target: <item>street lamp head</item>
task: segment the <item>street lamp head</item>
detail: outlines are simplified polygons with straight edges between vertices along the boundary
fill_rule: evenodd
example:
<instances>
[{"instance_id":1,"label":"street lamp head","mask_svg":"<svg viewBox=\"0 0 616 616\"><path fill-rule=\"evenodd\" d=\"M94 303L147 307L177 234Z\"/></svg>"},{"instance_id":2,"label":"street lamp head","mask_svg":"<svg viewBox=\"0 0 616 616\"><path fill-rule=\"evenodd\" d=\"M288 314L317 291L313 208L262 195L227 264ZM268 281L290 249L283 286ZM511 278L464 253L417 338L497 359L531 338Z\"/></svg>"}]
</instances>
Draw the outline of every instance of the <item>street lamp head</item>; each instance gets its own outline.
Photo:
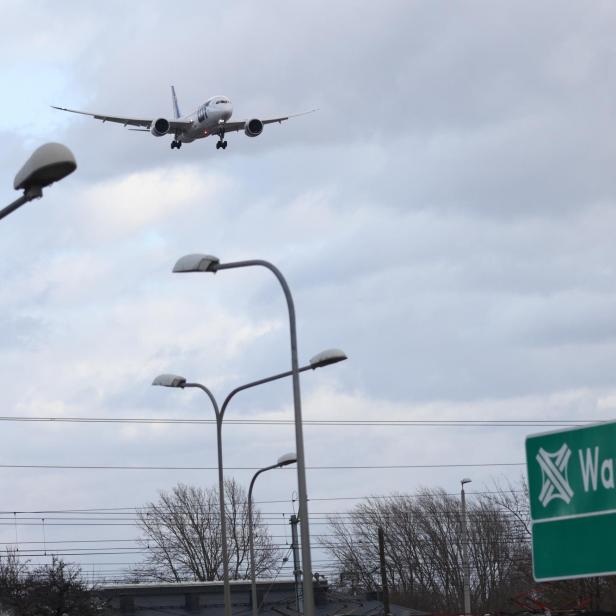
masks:
<instances>
[{"instance_id":1,"label":"street lamp head","mask_svg":"<svg viewBox=\"0 0 616 616\"><path fill-rule=\"evenodd\" d=\"M182 257L177 261L173 268L173 273L205 272L215 272L220 261L217 257L211 255L199 254L190 254Z\"/></svg>"},{"instance_id":2,"label":"street lamp head","mask_svg":"<svg viewBox=\"0 0 616 616\"><path fill-rule=\"evenodd\" d=\"M315 369L346 360L347 358L346 354L341 349L328 349L321 352L310 359L310 365L312 369Z\"/></svg>"},{"instance_id":3,"label":"street lamp head","mask_svg":"<svg viewBox=\"0 0 616 616\"><path fill-rule=\"evenodd\" d=\"M277 462L277 466L281 467L289 465L297 462L297 457L295 453L288 453L283 455L279 458Z\"/></svg>"},{"instance_id":4,"label":"street lamp head","mask_svg":"<svg viewBox=\"0 0 616 616\"><path fill-rule=\"evenodd\" d=\"M469 478L464 478L461 480L461 484L462 486L468 483L472 482L473 481Z\"/></svg>"},{"instance_id":5,"label":"street lamp head","mask_svg":"<svg viewBox=\"0 0 616 616\"><path fill-rule=\"evenodd\" d=\"M156 386L160 386L176 388L182 388L186 385L186 380L184 377L172 374L162 374L153 379L152 385Z\"/></svg>"},{"instance_id":6,"label":"street lamp head","mask_svg":"<svg viewBox=\"0 0 616 616\"><path fill-rule=\"evenodd\" d=\"M37 148L15 176L13 187L17 190L41 189L64 178L75 170L77 166L74 155L68 147L58 143L48 143Z\"/></svg>"}]
</instances>

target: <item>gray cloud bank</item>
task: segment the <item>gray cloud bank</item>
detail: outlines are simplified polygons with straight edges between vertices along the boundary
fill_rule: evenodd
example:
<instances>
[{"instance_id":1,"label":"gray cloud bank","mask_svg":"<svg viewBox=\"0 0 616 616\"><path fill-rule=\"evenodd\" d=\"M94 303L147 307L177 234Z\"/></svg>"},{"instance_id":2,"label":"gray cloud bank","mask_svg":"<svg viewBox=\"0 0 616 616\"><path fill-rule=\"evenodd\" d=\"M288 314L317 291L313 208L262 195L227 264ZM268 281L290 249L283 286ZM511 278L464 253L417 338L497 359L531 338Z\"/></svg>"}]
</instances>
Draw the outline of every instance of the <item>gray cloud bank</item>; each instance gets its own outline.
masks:
<instances>
[{"instance_id":1,"label":"gray cloud bank","mask_svg":"<svg viewBox=\"0 0 616 616\"><path fill-rule=\"evenodd\" d=\"M169 270L181 254L210 251L226 260L255 257L272 259L286 273L296 298L302 359L333 345L347 350L350 361L303 378L306 418L609 418L613 412L615 347L614 244L614 78L611 66L616 10L610 2L595 2L591 8L559 3L427 2L241 3L215 7L187 1L170 12L166 3L106 3L104 14L95 5L5 2L0 70L5 87L2 118L4 202L14 198L9 184L18 166L36 144L51 139L67 143L79 158L79 172L1 224L0 352L4 415L122 417L204 416L204 400L184 392L153 390L149 384L157 372L179 372L205 382L221 394L241 383L288 367L288 332L282 295L266 272L228 272L210 276L172 276ZM4 463L214 465L213 429L15 424L7 427ZM381 464L522 461L524 429L367 429L311 428L306 432L308 459L315 465ZM231 96L238 117L275 115L319 108L317 113L269 128L257 140L231 135L227 152L217 152L211 139L172 152L167 141L48 109L51 103L106 113L168 114L170 83L174 83L186 112L217 92ZM5 469L6 509L137 505L180 479L213 483L215 473L101 474ZM318 496L379 493L435 483L457 486L457 471L334 471L310 473L311 492ZM260 466L294 447L291 428L232 427L225 438L229 466ZM290 385L282 382L237 400L234 417L290 417ZM285 497L294 489L292 473L283 482L263 485L262 499ZM485 468L472 475L485 482L498 470Z\"/></svg>"}]
</instances>

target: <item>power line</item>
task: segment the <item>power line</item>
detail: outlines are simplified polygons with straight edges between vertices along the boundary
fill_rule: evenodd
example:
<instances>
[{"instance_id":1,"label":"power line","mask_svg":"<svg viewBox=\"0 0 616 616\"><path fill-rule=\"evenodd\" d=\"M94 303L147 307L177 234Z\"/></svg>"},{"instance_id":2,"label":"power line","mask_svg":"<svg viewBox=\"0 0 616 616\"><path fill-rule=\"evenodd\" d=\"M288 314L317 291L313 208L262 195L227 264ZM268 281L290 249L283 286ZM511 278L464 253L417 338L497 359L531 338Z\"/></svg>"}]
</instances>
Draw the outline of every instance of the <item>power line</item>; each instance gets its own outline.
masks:
<instances>
[{"instance_id":1,"label":"power line","mask_svg":"<svg viewBox=\"0 0 616 616\"><path fill-rule=\"evenodd\" d=\"M435 468L464 468L525 466L526 462L496 462L494 463L466 463L432 464L381 465L333 465L305 466L309 470L376 470L413 469L424 468L428 469ZM170 470L188 471L218 470L218 467L189 466L146 466L136 465L132 466L124 465L71 465L49 464L0 464L0 468L29 469L51 469L74 470ZM259 467L226 467L226 470L259 470ZM280 469L284 470L294 470L292 469Z\"/></svg>"},{"instance_id":2,"label":"power line","mask_svg":"<svg viewBox=\"0 0 616 616\"><path fill-rule=\"evenodd\" d=\"M129 519L121 521L102 519L83 521L83 519L59 519L46 521L46 526L53 527L61 526L68 527L92 526L109 527L135 527L142 528L137 519ZM357 519L351 516L340 516L328 515L327 517L313 518L315 525L326 525L334 524L338 526L345 526L365 528L373 525L361 518ZM29 520L19 519L15 521L0 522L0 526L42 527L42 523ZM263 519L261 526L273 526L284 527L288 526L288 522L277 522L278 518ZM494 515L475 515L468 518L479 520L495 520ZM518 519L512 514L503 514L497 516L501 521ZM452 518L457 518L459 512L444 513L442 515L448 515ZM395 519L395 516L384 516L379 516L379 520ZM443 517L439 514L421 517L429 519ZM17 540L9 544L21 545L22 541Z\"/></svg>"},{"instance_id":3,"label":"power line","mask_svg":"<svg viewBox=\"0 0 616 616\"><path fill-rule=\"evenodd\" d=\"M357 419L343 419L317 420L303 419L303 424L307 426L422 426L435 427L439 426L502 427L564 426L575 426L607 422L603 419L584 420L578 419L549 419L545 420L527 419L481 420L472 419L468 420L452 419L410 420L390 419L371 420ZM76 417L13 416L0 416L0 421L7 422L76 423L164 424L189 425L209 425L217 423L213 419L151 418ZM288 419L225 419L225 425L261 425L265 426L280 425L294 425L294 420Z\"/></svg>"},{"instance_id":4,"label":"power line","mask_svg":"<svg viewBox=\"0 0 616 616\"><path fill-rule=\"evenodd\" d=\"M71 547L58 548L51 550L43 548L27 548L18 552L22 556L43 556L49 553L57 555L105 555L152 554L161 550L157 546L149 547L146 540L139 545L132 547L77 548ZM510 537L477 539L473 542L473 546L483 546L487 547L513 545L518 546L523 544L530 545L530 537L508 536ZM360 541L354 543L351 549L348 543L332 541L323 542L319 547L329 550L333 548L350 549L354 551L373 552L376 548L376 542L364 542ZM256 552L281 551L287 549L289 544L279 542L264 546L254 546ZM433 540L423 537L414 540L413 544L422 545L433 544ZM0 554L15 553L14 549L10 548L0 549ZM330 535L336 537L338 535Z\"/></svg>"},{"instance_id":5,"label":"power line","mask_svg":"<svg viewBox=\"0 0 616 616\"><path fill-rule=\"evenodd\" d=\"M177 516L194 516L193 510L174 507L162 510L147 508L134 510L136 512L112 512L100 513L88 511L81 515L69 516L65 513L74 514L74 511L60 512L55 512L44 518L32 515L27 512L13 512L9 516L7 512L0 514L0 521L35 521L41 524L51 521L78 521L82 520L95 521L138 521L149 517L151 512L154 517L164 518L170 515ZM353 509L349 511L323 511L313 512L311 519L327 519L331 517L355 519L366 515L366 511ZM488 517L514 515L510 511L503 509L481 509L473 508L466 512L469 517ZM431 517L445 515L459 515L459 508L443 508L434 513L418 512L410 508L405 512L409 515L420 515L424 517ZM279 520L281 516L285 517L292 514L290 510L278 511L257 512L261 521L270 520ZM379 518L387 519L391 518L398 519L404 510L390 513L381 509L378 513ZM199 519L218 519L219 513L213 510L208 512L199 512Z\"/></svg>"},{"instance_id":6,"label":"power line","mask_svg":"<svg viewBox=\"0 0 616 616\"><path fill-rule=\"evenodd\" d=\"M148 508L148 505L142 507L138 506L126 507L101 507L79 508L55 509L19 510L0 510L0 515L13 514L21 514L90 513L94 514L99 513L131 511L140 511ZM393 493L395 494L381 495L345 496L327 497L310 497L310 502L356 500L397 499L395 498L412 499L420 498L421 494ZM525 490L512 490L508 489L503 491L499 490L489 490L466 492L466 496L478 496L492 494L510 493L523 494ZM288 503L296 501L291 499L278 500L253 501L255 505ZM444 496L456 497L460 496L458 491L453 493L443 493ZM246 504L243 501L239 504Z\"/></svg>"}]
</instances>

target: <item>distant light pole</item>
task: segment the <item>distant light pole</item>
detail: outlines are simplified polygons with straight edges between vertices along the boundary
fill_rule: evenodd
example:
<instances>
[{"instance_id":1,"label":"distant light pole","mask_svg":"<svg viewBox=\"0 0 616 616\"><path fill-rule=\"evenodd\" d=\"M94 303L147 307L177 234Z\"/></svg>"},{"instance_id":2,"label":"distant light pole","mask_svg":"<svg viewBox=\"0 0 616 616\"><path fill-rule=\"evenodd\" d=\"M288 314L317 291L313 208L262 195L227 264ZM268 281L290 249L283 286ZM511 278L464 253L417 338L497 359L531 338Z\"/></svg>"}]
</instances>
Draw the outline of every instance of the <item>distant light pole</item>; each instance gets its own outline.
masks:
<instances>
[{"instance_id":1,"label":"distant light pole","mask_svg":"<svg viewBox=\"0 0 616 616\"><path fill-rule=\"evenodd\" d=\"M462 548L463 582L464 608L464 614L467 616L471 615L470 592L470 568L468 554L468 536L467 523L466 506L464 485L471 482L472 480L468 478L463 478L461 481L461 510Z\"/></svg>"},{"instance_id":2,"label":"distant light pole","mask_svg":"<svg viewBox=\"0 0 616 616\"><path fill-rule=\"evenodd\" d=\"M0 219L5 217L26 203L43 195L42 188L62 179L74 171L77 167L75 157L67 147L58 143L48 143L38 147L22 167L14 178L14 189L24 191L23 195L0 211Z\"/></svg>"},{"instance_id":3,"label":"distant light pole","mask_svg":"<svg viewBox=\"0 0 616 616\"><path fill-rule=\"evenodd\" d=\"M294 463L297 461L295 453L290 453L282 456L278 459L277 463L260 469L254 475L251 481L248 493L249 540L249 544L251 565L251 588L252 610L253 616L258 616L258 607L256 583L256 570L254 548L254 528L252 508L252 491L257 477L263 472L277 468L281 468Z\"/></svg>"},{"instance_id":4,"label":"distant light pole","mask_svg":"<svg viewBox=\"0 0 616 616\"><path fill-rule=\"evenodd\" d=\"M228 561L224 488L222 446L222 424L225 412L229 403L234 396L241 391L263 384L293 375L291 370L242 385L231 391L227 396L220 407L211 391L203 385L198 383L190 383L182 376L171 374L161 374L154 379L152 385L176 388L200 388L209 398L215 411L217 431L218 474L219 492L219 501L221 521L221 530L223 565L223 573L225 616L231 616L231 601L228 566ZM345 360L347 356L340 349L328 349L316 355L310 360L309 364L298 369L299 372L312 370Z\"/></svg>"},{"instance_id":5,"label":"distant light pole","mask_svg":"<svg viewBox=\"0 0 616 616\"><path fill-rule=\"evenodd\" d=\"M266 260L249 260L226 263L221 263L217 257L203 254L189 254L179 259L172 270L177 273L200 272L209 272L214 273L223 270L258 266L267 268L275 275L283 290L287 304L289 320L291 355L291 370L292 374L297 464L297 473L302 559L304 606L304 616L314 616L314 598L312 580L312 567L311 563L307 492L301 406L301 399L297 350L296 324L294 303L290 289L284 277L278 268Z\"/></svg>"}]
</instances>

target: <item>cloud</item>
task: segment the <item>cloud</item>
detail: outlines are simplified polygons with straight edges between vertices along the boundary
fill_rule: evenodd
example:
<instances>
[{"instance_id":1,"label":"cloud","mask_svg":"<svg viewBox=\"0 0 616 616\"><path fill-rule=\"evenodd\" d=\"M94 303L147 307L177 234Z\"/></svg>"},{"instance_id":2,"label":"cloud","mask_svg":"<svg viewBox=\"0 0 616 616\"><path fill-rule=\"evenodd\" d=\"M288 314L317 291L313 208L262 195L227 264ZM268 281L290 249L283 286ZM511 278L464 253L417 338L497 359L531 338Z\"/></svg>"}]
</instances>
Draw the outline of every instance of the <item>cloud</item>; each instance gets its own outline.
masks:
<instances>
[{"instance_id":1,"label":"cloud","mask_svg":"<svg viewBox=\"0 0 616 616\"><path fill-rule=\"evenodd\" d=\"M213 417L201 393L150 387L159 372L177 372L208 385L220 399L234 387L290 367L287 307L276 279L262 268L175 277L170 271L178 256L205 251L227 260L264 257L279 266L293 291L297 316L300 362L327 347L343 347L350 361L302 375L304 414L306 418L609 418L614 405L614 216L613 74L609 70L616 12L610 3L598 3L592 11L555 2L463 5L386 0L385 4L244 2L207 8L209 28L204 28L202 3L190 2L171 14L162 2L111 2L106 6L5 3L0 70L6 92L0 123L6 204L15 197L10 179L35 146L50 139L66 142L76 153L79 170L0 224L0 359L5 415L136 417ZM5 423L4 462L216 465L213 426ZM307 458L312 465L521 460L525 429L305 426ZM5 470L3 489L7 510L139 505L179 480L213 484L216 472ZM319 107L316 113L271 126L256 140L233 133L226 151L215 151L213 138L170 151L169 140L49 109L50 104L118 114L169 116L169 84L175 84L183 111L189 112L214 93L226 93L234 103L234 118L275 116ZM428 470L310 470L309 487L315 512L347 507L350 501L315 501L434 485L458 487L459 469ZM295 446L292 426L248 426L225 424L225 462L229 467L265 465ZM292 417L290 381L285 380L246 392L233 401L228 418ZM296 488L293 472L281 472L259 487L262 500L288 500ZM109 537L72 527L60 539ZM474 485L489 481L495 470L473 470ZM19 536L39 540L40 528L22 528ZM244 483L252 474L236 471Z\"/></svg>"},{"instance_id":2,"label":"cloud","mask_svg":"<svg viewBox=\"0 0 616 616\"><path fill-rule=\"evenodd\" d=\"M88 215L84 217L84 223L90 225L90 231L95 234L103 233L117 239L120 234L131 234L171 217L183 215L191 204L198 203L206 203L216 198L218 192L224 189L226 182L224 177L202 174L193 167L186 167L181 169L154 169L146 172L132 173L122 177L97 183L83 191L82 202L83 211Z\"/></svg>"}]
</instances>

